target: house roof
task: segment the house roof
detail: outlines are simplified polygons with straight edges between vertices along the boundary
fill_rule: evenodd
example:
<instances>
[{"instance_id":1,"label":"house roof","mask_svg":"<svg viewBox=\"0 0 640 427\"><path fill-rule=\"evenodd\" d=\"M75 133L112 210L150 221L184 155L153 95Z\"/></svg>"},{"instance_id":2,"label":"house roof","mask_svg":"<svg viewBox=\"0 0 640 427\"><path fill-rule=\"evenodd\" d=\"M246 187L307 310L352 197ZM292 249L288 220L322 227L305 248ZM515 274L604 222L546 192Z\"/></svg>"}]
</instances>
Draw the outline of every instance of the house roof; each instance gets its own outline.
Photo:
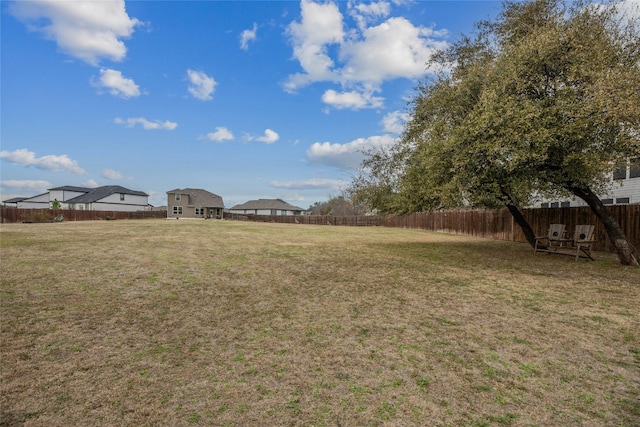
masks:
<instances>
[{"instance_id":1,"label":"house roof","mask_svg":"<svg viewBox=\"0 0 640 427\"><path fill-rule=\"evenodd\" d=\"M224 203L222 197L208 191L202 189L187 188L183 189L177 189L168 191L167 194L179 194L188 196L188 205L191 206L203 207L224 208Z\"/></svg>"},{"instance_id":2,"label":"house roof","mask_svg":"<svg viewBox=\"0 0 640 427\"><path fill-rule=\"evenodd\" d=\"M26 197L16 197L6 200L4 200L3 203L17 203L22 201L28 198Z\"/></svg>"},{"instance_id":3,"label":"house roof","mask_svg":"<svg viewBox=\"0 0 640 427\"><path fill-rule=\"evenodd\" d=\"M149 197L145 192L132 190L119 186L103 186L95 188L69 187L60 187L54 190L66 189L72 191L86 191L85 194L80 195L71 199L65 200L65 202L74 203L92 203L105 198L113 194L126 194Z\"/></svg>"},{"instance_id":4,"label":"house roof","mask_svg":"<svg viewBox=\"0 0 640 427\"><path fill-rule=\"evenodd\" d=\"M237 205L231 208L233 210L238 210L242 209L251 210L268 210L266 209L273 210L304 211L304 209L290 204L280 199L260 199L256 200L252 200L245 202L247 203Z\"/></svg>"}]
</instances>

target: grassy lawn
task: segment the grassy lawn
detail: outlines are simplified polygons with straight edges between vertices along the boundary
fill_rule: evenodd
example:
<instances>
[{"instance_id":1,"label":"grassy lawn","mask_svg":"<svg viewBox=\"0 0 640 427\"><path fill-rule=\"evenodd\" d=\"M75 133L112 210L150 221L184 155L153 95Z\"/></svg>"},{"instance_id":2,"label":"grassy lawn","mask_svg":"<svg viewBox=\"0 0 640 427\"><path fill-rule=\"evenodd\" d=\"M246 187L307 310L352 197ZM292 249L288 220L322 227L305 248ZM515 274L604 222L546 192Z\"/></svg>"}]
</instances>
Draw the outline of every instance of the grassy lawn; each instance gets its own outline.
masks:
<instances>
[{"instance_id":1,"label":"grassy lawn","mask_svg":"<svg viewBox=\"0 0 640 427\"><path fill-rule=\"evenodd\" d=\"M1 224L1 367L0 425L57 426L224 426L640 426L640 270L619 266L615 255L596 253L597 262L534 254L528 245L401 229L203 221L130 220L49 224Z\"/></svg>"}]
</instances>

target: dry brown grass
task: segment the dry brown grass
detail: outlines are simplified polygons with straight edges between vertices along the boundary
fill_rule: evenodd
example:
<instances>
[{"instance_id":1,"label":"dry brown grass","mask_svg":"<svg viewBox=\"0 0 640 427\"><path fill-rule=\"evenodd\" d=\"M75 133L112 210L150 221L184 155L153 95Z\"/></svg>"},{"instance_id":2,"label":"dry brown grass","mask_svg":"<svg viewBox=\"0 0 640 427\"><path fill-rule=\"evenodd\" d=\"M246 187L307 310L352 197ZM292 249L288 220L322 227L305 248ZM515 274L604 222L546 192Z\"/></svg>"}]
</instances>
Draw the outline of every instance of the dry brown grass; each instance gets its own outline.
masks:
<instances>
[{"instance_id":1,"label":"dry brown grass","mask_svg":"<svg viewBox=\"0 0 640 427\"><path fill-rule=\"evenodd\" d=\"M75 426L235 425L240 426L427 426L640 426L640 275L637 269L620 267L613 256L597 253L597 262L575 261L568 257L535 256L527 245L400 229L329 227L231 222L142 220L40 224L3 224L1 228L1 372L0 425Z\"/></svg>"}]
</instances>

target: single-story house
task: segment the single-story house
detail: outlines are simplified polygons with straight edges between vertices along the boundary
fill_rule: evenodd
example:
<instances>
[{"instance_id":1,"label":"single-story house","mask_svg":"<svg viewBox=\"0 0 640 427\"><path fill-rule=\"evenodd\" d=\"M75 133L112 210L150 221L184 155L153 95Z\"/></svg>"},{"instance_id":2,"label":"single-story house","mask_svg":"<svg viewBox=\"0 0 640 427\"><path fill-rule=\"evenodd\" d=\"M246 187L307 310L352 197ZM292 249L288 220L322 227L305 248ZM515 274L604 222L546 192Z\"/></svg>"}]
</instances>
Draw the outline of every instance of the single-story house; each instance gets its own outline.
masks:
<instances>
[{"instance_id":1,"label":"single-story house","mask_svg":"<svg viewBox=\"0 0 640 427\"><path fill-rule=\"evenodd\" d=\"M280 216L295 215L300 215L306 210L290 204L280 199L260 199L256 200L251 200L245 203L236 205L228 210L231 214L253 215L276 215Z\"/></svg>"},{"instance_id":2,"label":"single-story house","mask_svg":"<svg viewBox=\"0 0 640 427\"><path fill-rule=\"evenodd\" d=\"M59 203L60 209L101 211L133 211L146 210L148 206L148 195L141 191L132 190L115 185L91 188L72 186L65 186L48 189L48 192L32 197L16 198L5 201L5 203L15 203L17 208L30 209L45 209L52 208L55 202Z\"/></svg>"},{"instance_id":3,"label":"single-story house","mask_svg":"<svg viewBox=\"0 0 640 427\"><path fill-rule=\"evenodd\" d=\"M224 205L222 197L202 189L186 188L184 189L175 189L167 192L167 218L171 218L175 219L182 218L197 218L204 219L209 218L222 219L223 215Z\"/></svg>"}]
</instances>

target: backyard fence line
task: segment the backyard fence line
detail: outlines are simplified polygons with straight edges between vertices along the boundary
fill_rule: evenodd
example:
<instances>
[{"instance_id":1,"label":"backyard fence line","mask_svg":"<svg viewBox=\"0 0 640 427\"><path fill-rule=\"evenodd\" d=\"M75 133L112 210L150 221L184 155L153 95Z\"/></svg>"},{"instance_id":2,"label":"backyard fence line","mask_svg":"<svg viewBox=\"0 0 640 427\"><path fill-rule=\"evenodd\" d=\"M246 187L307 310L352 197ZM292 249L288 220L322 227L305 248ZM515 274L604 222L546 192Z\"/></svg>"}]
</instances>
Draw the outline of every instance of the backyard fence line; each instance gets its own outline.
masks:
<instances>
[{"instance_id":1,"label":"backyard fence line","mask_svg":"<svg viewBox=\"0 0 640 427\"><path fill-rule=\"evenodd\" d=\"M79 210L57 209L27 209L2 206L0 209L0 215L2 223L6 223L25 222L29 223L38 222L53 222L61 216L66 221L116 220L129 219L153 219L166 218L166 211L133 211L129 212L115 211Z\"/></svg>"},{"instance_id":2,"label":"backyard fence line","mask_svg":"<svg viewBox=\"0 0 640 427\"><path fill-rule=\"evenodd\" d=\"M524 234L506 209L490 210L466 210L440 211L417 213L406 215L364 216L341 216L299 215L293 216L271 215L244 215L225 213L223 218L234 220L330 226L379 226L416 229L465 235L517 242L526 242ZM594 250L598 251L615 252L615 248L608 238L603 226L593 213L589 207L570 207L568 208L544 208L526 209L522 212L531 225L536 235L546 235L549 225L555 223L565 224L568 233L572 233L576 225L583 224L595 225L595 235L597 239ZM76 221L122 219L166 219L166 211L138 211L132 212L36 209L21 209L13 207L0 207L1 222L53 222L58 215L63 215L65 221ZM612 205L606 207L614 216L633 245L640 249L640 205Z\"/></svg>"},{"instance_id":3,"label":"backyard fence line","mask_svg":"<svg viewBox=\"0 0 640 427\"><path fill-rule=\"evenodd\" d=\"M507 209L487 210L468 210L440 211L417 213L405 215L365 216L289 216L267 215L224 215L229 219L281 223L342 226L379 226L416 229L465 235L517 242L527 242L523 233ZM615 252L615 248L610 241L602 224L588 207L570 207L566 208L539 208L522 210L537 236L546 235L549 225L555 223L565 224L568 233L572 233L576 225L585 224L595 225L595 234L597 241L594 246L595 251ZM616 219L631 243L640 249L640 205L613 205L606 207Z\"/></svg>"}]
</instances>

